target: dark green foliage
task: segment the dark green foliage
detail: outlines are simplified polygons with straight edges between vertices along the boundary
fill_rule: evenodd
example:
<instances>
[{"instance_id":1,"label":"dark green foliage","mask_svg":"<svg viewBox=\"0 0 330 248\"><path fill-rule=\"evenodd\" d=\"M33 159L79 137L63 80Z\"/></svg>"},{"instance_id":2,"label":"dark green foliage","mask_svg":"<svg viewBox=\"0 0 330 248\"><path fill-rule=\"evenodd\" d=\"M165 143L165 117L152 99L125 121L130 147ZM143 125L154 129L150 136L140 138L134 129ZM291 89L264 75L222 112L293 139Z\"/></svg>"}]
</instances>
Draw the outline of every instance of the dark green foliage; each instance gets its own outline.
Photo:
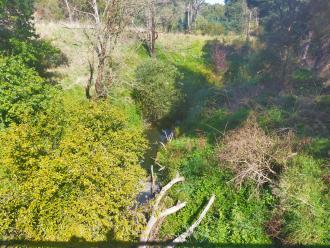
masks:
<instances>
[{"instance_id":1,"label":"dark green foliage","mask_svg":"<svg viewBox=\"0 0 330 248\"><path fill-rule=\"evenodd\" d=\"M318 97L317 97L316 101L318 106L321 110L326 111L328 112L330 109L330 95L323 95Z\"/></svg>"},{"instance_id":2,"label":"dark green foliage","mask_svg":"<svg viewBox=\"0 0 330 248\"><path fill-rule=\"evenodd\" d=\"M281 179L276 193L280 199L280 207L283 211L283 226L282 235L284 235L286 242L290 244L329 244L330 230L330 212L329 189L322 179L322 175L327 171L322 170L321 163L309 157L300 155L292 161L287 171L284 172Z\"/></svg>"},{"instance_id":3,"label":"dark green foliage","mask_svg":"<svg viewBox=\"0 0 330 248\"><path fill-rule=\"evenodd\" d=\"M262 113L258 119L258 122L263 128L271 130L277 128L284 126L284 118L286 114L283 110L277 107L270 107L272 108L268 109Z\"/></svg>"},{"instance_id":4,"label":"dark green foliage","mask_svg":"<svg viewBox=\"0 0 330 248\"><path fill-rule=\"evenodd\" d=\"M68 63L66 56L58 49L52 46L50 42L42 40L35 40L25 41L19 40L15 38L11 38L8 43L4 53L13 56L19 57L24 64L33 69L37 71L40 75L44 76L47 74L46 71L47 69L56 67L62 64Z\"/></svg>"},{"instance_id":5,"label":"dark green foliage","mask_svg":"<svg viewBox=\"0 0 330 248\"><path fill-rule=\"evenodd\" d=\"M308 23L306 21L310 16L312 14L309 10L309 0L296 0L292 1L282 0L248 0L249 5L253 7L257 7L259 9L259 13L264 30L263 37L269 46L273 48L279 48L281 52L288 47L293 46L295 42L302 38L306 35L308 30L307 27Z\"/></svg>"},{"instance_id":6,"label":"dark green foliage","mask_svg":"<svg viewBox=\"0 0 330 248\"><path fill-rule=\"evenodd\" d=\"M246 0L226 0L225 3L225 10L224 15L225 13L226 26L228 31L232 31L237 33L241 33L244 29L245 21L246 10L247 6L246 4Z\"/></svg>"},{"instance_id":7,"label":"dark green foliage","mask_svg":"<svg viewBox=\"0 0 330 248\"><path fill-rule=\"evenodd\" d=\"M223 5L217 4L206 4L206 5L202 7L200 15L197 17L196 22L194 29L195 30L201 32L202 34L215 35L220 35L225 33L225 24L224 11L225 7Z\"/></svg>"},{"instance_id":8,"label":"dark green foliage","mask_svg":"<svg viewBox=\"0 0 330 248\"><path fill-rule=\"evenodd\" d=\"M35 33L33 22L33 14L34 10L33 6L34 2L33 0L0 0L0 52L7 56L18 56L27 66L36 70L44 77L46 74L46 70L52 67L55 67L68 62L66 57L62 54L60 50L52 46L49 42L38 39L37 35Z\"/></svg>"},{"instance_id":9,"label":"dark green foliage","mask_svg":"<svg viewBox=\"0 0 330 248\"><path fill-rule=\"evenodd\" d=\"M33 8L34 0L0 0L0 43L2 44L11 37L15 37L19 39L23 40L35 37L33 23L32 24L33 16L32 18L33 12Z\"/></svg>"},{"instance_id":10,"label":"dark green foliage","mask_svg":"<svg viewBox=\"0 0 330 248\"><path fill-rule=\"evenodd\" d=\"M109 106L108 102L93 103L77 101L65 100L64 104L55 100L45 113L38 115L38 122L30 122L18 125L14 125L0 132L0 153L1 157L0 178L1 182L0 187L0 235L1 239L20 238L42 240L66 241L74 236L89 240L104 240L111 235L113 239L127 240L137 235L142 220L138 214L133 215L131 210L134 205L136 196L139 191L144 173L139 163L146 146L141 129L132 126L120 109Z\"/></svg>"},{"instance_id":11,"label":"dark green foliage","mask_svg":"<svg viewBox=\"0 0 330 248\"><path fill-rule=\"evenodd\" d=\"M145 118L152 122L157 122L162 119L168 117L175 110L181 99L182 95L178 87L180 78L180 74L174 65L168 64L162 62L154 59L150 59L139 66L136 70L136 84L134 89L133 96L139 105L140 105Z\"/></svg>"},{"instance_id":12,"label":"dark green foliage","mask_svg":"<svg viewBox=\"0 0 330 248\"><path fill-rule=\"evenodd\" d=\"M0 126L5 127L12 123L22 123L34 118L37 113L46 110L49 106L49 101L53 95L54 89L32 69L26 67L20 59L14 58L8 58L0 57L0 112L1 116L0 121Z\"/></svg>"},{"instance_id":13,"label":"dark green foliage","mask_svg":"<svg viewBox=\"0 0 330 248\"><path fill-rule=\"evenodd\" d=\"M223 24L214 22L211 22L204 18L200 17L196 19L196 23L194 31L195 30L201 32L204 36L205 34L209 35L213 35L215 36L219 35L224 34L225 30L225 28Z\"/></svg>"},{"instance_id":14,"label":"dark green foliage","mask_svg":"<svg viewBox=\"0 0 330 248\"><path fill-rule=\"evenodd\" d=\"M313 140L311 144L308 148L308 152L312 155L323 159L328 158L330 157L330 139L326 138L318 138L314 140Z\"/></svg>"},{"instance_id":15,"label":"dark green foliage","mask_svg":"<svg viewBox=\"0 0 330 248\"><path fill-rule=\"evenodd\" d=\"M322 90L323 84L322 86L322 81L317 77L316 73L311 70L310 70L303 68L299 68L292 72L292 82L293 88L295 93L301 95L319 95Z\"/></svg>"},{"instance_id":16,"label":"dark green foliage","mask_svg":"<svg viewBox=\"0 0 330 248\"><path fill-rule=\"evenodd\" d=\"M276 78L284 83L286 87L290 86L291 76L295 77L296 69L300 70L300 76L303 76L300 69L301 65L307 66L310 69L314 70L318 67L322 68L328 58L325 52L328 46L326 40L330 36L319 30L318 26L323 26L325 30L329 30L330 25L329 21L324 18L324 13L329 12L330 6L327 1L295 0L291 1L283 0L248 0L249 6L258 8L262 30L260 37L261 41L265 42L268 51L273 54L277 54L277 63L272 67ZM322 21L321 25L318 21ZM308 83L313 84L313 82Z\"/></svg>"},{"instance_id":17,"label":"dark green foliage","mask_svg":"<svg viewBox=\"0 0 330 248\"><path fill-rule=\"evenodd\" d=\"M259 50L252 48L250 43L246 43L238 42L238 47L231 47L227 48L228 52L226 57L228 66L224 76L225 83L230 84L256 84L266 82L270 79L270 73L272 76L271 80L276 80L279 76L275 73L278 63L278 59L276 55L266 50L261 49Z\"/></svg>"},{"instance_id":18,"label":"dark green foliage","mask_svg":"<svg viewBox=\"0 0 330 248\"><path fill-rule=\"evenodd\" d=\"M225 8L226 7L220 4L215 4L209 5L211 4L206 4L201 10L201 11L200 15L210 22L217 23L222 23L224 20Z\"/></svg>"}]
</instances>

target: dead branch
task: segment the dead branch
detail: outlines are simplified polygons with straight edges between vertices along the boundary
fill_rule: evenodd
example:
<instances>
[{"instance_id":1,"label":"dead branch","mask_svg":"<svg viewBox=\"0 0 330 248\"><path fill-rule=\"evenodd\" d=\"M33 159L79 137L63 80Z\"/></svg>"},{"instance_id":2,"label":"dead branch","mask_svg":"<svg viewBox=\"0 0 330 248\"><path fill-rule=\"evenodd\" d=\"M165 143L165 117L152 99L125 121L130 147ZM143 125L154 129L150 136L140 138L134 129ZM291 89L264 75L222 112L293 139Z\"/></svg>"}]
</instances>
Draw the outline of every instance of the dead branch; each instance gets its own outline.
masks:
<instances>
[{"instance_id":1,"label":"dead branch","mask_svg":"<svg viewBox=\"0 0 330 248\"><path fill-rule=\"evenodd\" d=\"M232 180L236 185L240 186L246 181L251 180L255 182L258 188L267 183L272 183L276 177L276 171L285 166L292 153L294 137L292 131L287 134L280 135L276 133L270 134L266 134L259 126L254 117L248 119L246 123L241 127L228 133L224 138L219 150L219 159L220 165L229 169L235 174Z\"/></svg>"},{"instance_id":2,"label":"dead branch","mask_svg":"<svg viewBox=\"0 0 330 248\"><path fill-rule=\"evenodd\" d=\"M177 183L182 182L184 181L184 177L180 177L178 176L172 180L166 185L165 185L157 196L155 202L151 216L144 231L142 233L140 238L140 242L143 243L149 242L148 241L151 233L156 223L161 219L167 217L167 216L175 213L181 209L186 206L186 202L181 203L179 202L174 206L167 209L159 213L159 205L161 201L167 192L171 187ZM146 248L146 245L142 245L138 247L141 248Z\"/></svg>"},{"instance_id":3,"label":"dead branch","mask_svg":"<svg viewBox=\"0 0 330 248\"><path fill-rule=\"evenodd\" d=\"M192 235L195 228L200 224L202 220L205 216L214 202L215 200L215 195L213 194L209 201L202 212L199 217L185 232L180 235L175 239L172 242L167 248L174 248L175 245L186 242L187 238L188 238Z\"/></svg>"}]
</instances>

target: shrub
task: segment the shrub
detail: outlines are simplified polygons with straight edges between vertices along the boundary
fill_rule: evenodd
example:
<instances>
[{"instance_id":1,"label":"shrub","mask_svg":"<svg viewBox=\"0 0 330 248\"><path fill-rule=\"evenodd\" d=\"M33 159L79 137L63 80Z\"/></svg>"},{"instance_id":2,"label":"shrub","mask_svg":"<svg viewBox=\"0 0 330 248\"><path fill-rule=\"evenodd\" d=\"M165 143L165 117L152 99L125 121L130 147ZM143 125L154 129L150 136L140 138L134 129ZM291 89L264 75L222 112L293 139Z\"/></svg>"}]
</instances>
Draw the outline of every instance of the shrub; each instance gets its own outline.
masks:
<instances>
[{"instance_id":1,"label":"shrub","mask_svg":"<svg viewBox=\"0 0 330 248\"><path fill-rule=\"evenodd\" d=\"M323 171L319 162L310 157L300 155L294 159L289 165L287 170L283 174L280 181L279 186L275 192L280 200L280 208L284 211L283 216L284 220L282 234L284 237L286 243L295 244L302 244L306 245L317 244L329 244L330 240L330 218L329 189L322 180Z\"/></svg>"},{"instance_id":2,"label":"shrub","mask_svg":"<svg viewBox=\"0 0 330 248\"><path fill-rule=\"evenodd\" d=\"M17 58L10 58L0 57L0 126L7 126L11 123L19 123L26 122L29 118L33 118L39 112L43 111L49 107L49 101L53 95L54 89L48 84L32 69L28 68Z\"/></svg>"},{"instance_id":3,"label":"shrub","mask_svg":"<svg viewBox=\"0 0 330 248\"><path fill-rule=\"evenodd\" d=\"M330 95L321 95L323 96L318 96L316 99L317 106L318 106L320 110L325 111L329 111L330 103Z\"/></svg>"},{"instance_id":4,"label":"shrub","mask_svg":"<svg viewBox=\"0 0 330 248\"><path fill-rule=\"evenodd\" d=\"M223 24L215 22L211 22L204 18L200 16L196 18L196 24L194 30L199 31L204 35L206 35L204 34L216 36L217 35L221 35L225 33L225 27Z\"/></svg>"},{"instance_id":5,"label":"shrub","mask_svg":"<svg viewBox=\"0 0 330 248\"><path fill-rule=\"evenodd\" d=\"M236 174L232 180L238 185L249 180L254 181L258 187L266 183L273 183L274 179L285 164L292 151L292 134L290 134L280 137L276 135L268 135L257 125L255 118L249 118L243 126L228 133L224 139L218 154L221 166L228 168Z\"/></svg>"},{"instance_id":6,"label":"shrub","mask_svg":"<svg viewBox=\"0 0 330 248\"><path fill-rule=\"evenodd\" d=\"M180 78L180 74L174 65L167 64L154 59L150 59L138 67L136 71L136 84L134 89L133 96L139 105L140 105L145 118L152 122L156 122L170 115L183 96L177 86L177 82Z\"/></svg>"},{"instance_id":7,"label":"shrub","mask_svg":"<svg viewBox=\"0 0 330 248\"><path fill-rule=\"evenodd\" d=\"M19 57L24 64L29 67L34 69L38 72L45 77L47 69L57 67L63 64L67 64L68 60L66 56L58 49L52 46L50 42L43 40L37 40L25 41L19 40L15 38L11 38L8 44L5 48L6 54L13 56Z\"/></svg>"},{"instance_id":8,"label":"shrub","mask_svg":"<svg viewBox=\"0 0 330 248\"><path fill-rule=\"evenodd\" d=\"M312 155L316 157L323 158L329 158L330 154L330 139L328 138L315 138L308 147L308 152Z\"/></svg>"},{"instance_id":9,"label":"shrub","mask_svg":"<svg viewBox=\"0 0 330 248\"><path fill-rule=\"evenodd\" d=\"M145 152L146 143L141 130L130 126L125 115L117 108L111 108L107 102L92 103L67 101L65 107L61 104L53 104L47 113L38 116L38 122L14 125L0 132L0 153L2 160L0 171L0 237L8 239L13 238L20 238L42 240L58 240L65 241L75 236L90 240L104 240L111 234L114 239L127 240L135 236L140 229L141 218L136 213L133 219L132 209L141 184L141 180L146 175L138 162Z\"/></svg>"}]
</instances>

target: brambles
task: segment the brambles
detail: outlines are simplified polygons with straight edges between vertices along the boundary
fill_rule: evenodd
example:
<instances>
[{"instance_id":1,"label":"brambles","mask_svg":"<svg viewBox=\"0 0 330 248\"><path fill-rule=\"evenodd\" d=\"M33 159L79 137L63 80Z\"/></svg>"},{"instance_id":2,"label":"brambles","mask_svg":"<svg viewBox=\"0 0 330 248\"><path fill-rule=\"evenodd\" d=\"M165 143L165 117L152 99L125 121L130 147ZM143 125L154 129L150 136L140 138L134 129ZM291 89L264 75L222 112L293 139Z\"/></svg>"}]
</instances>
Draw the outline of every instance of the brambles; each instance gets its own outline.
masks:
<instances>
[{"instance_id":1,"label":"brambles","mask_svg":"<svg viewBox=\"0 0 330 248\"><path fill-rule=\"evenodd\" d=\"M273 183L279 171L285 166L288 159L292 154L293 133L281 136L275 135L267 135L258 125L254 118L249 118L242 127L232 131L226 135L223 141L223 146L219 151L219 161L222 166L229 169L234 172L235 176L233 180L239 187L243 183L250 180L254 181L257 185L259 187L267 183Z\"/></svg>"}]
</instances>

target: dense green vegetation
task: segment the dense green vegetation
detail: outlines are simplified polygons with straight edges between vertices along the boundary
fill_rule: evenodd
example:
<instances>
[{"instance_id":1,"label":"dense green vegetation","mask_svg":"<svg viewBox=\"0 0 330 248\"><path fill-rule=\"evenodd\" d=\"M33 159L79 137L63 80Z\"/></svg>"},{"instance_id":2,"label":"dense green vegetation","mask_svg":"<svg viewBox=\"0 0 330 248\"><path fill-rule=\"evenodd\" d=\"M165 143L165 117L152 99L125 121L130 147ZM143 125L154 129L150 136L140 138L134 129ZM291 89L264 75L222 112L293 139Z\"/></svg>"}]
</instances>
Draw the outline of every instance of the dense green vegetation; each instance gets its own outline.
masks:
<instances>
[{"instance_id":1,"label":"dense green vegetation","mask_svg":"<svg viewBox=\"0 0 330 248\"><path fill-rule=\"evenodd\" d=\"M197 219L211 195L215 195L215 201L189 239L197 247L216 247L222 244L295 245L330 245L330 172L328 163L330 158L329 34L330 24L327 14L330 10L330 4L321 0L268 0L230 0L225 5L200 3L196 1L171 1L167 3L154 3L155 9L132 12L130 20L119 12L103 12L115 23L138 23L139 27L114 28L108 22L99 24L109 28L98 34L91 18L83 14L95 10L88 0L66 1L46 0L0 1L0 220L0 240L61 241L122 241L129 245L137 242L151 215L159 190L179 175L184 177L184 181L171 187L161 202L157 213L185 201L185 206L156 224L148 240L165 242L172 240L185 231ZM151 54L143 37L145 29L148 36L159 29L165 32L157 34L155 53ZM105 35L116 36L117 43L109 39L111 49L103 50L92 46L106 44L94 42ZM142 13L154 14L156 30L144 25ZM104 88L105 95L98 97L96 82ZM48 21L63 22L66 18L72 22L63 24L43 22ZM106 2L101 0L100 11L106 10ZM33 20L34 10L38 19L35 27ZM84 94L87 90L92 93L88 99Z\"/></svg>"},{"instance_id":2,"label":"dense green vegetation","mask_svg":"<svg viewBox=\"0 0 330 248\"><path fill-rule=\"evenodd\" d=\"M140 66L136 68L136 85L133 94L133 96L140 106L144 114L145 118L152 122L156 122L169 116L174 109L180 102L181 94L177 85L181 83L176 81L180 79L180 75L177 69L172 65L163 63L156 60L150 60L145 62Z\"/></svg>"}]
</instances>

